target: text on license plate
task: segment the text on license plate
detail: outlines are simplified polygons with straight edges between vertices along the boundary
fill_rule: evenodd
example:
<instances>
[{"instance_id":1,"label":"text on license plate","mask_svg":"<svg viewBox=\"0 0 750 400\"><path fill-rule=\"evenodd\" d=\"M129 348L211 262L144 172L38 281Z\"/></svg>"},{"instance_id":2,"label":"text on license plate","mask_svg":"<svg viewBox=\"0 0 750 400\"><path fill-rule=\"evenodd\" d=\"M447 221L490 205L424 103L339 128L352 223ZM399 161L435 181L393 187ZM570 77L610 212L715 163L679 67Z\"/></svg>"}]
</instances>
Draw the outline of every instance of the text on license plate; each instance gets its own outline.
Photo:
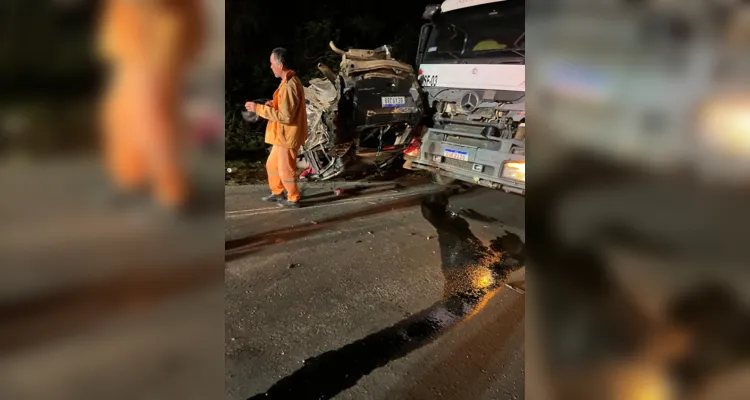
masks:
<instances>
[{"instance_id":1,"label":"text on license plate","mask_svg":"<svg viewBox=\"0 0 750 400\"><path fill-rule=\"evenodd\" d=\"M405 97L401 96L392 96L388 97L381 97L382 108L383 107L393 107L402 106L406 104L406 102Z\"/></svg>"},{"instance_id":2,"label":"text on license plate","mask_svg":"<svg viewBox=\"0 0 750 400\"><path fill-rule=\"evenodd\" d=\"M444 156L448 158L451 158L464 161L468 161L468 153L469 152L450 149L445 149L444 152Z\"/></svg>"}]
</instances>

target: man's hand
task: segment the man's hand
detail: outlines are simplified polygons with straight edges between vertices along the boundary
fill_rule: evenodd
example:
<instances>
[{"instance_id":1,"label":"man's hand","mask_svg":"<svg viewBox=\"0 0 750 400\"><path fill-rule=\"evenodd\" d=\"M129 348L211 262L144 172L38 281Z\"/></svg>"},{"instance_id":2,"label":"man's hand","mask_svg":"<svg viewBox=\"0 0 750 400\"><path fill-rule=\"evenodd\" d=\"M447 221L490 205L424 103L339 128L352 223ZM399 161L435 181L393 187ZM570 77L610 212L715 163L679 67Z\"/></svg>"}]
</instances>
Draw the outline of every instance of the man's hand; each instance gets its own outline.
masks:
<instances>
[{"instance_id":1,"label":"man's hand","mask_svg":"<svg viewBox=\"0 0 750 400\"><path fill-rule=\"evenodd\" d=\"M271 107L273 107L274 104L272 100L270 100L266 102L265 105Z\"/></svg>"},{"instance_id":2,"label":"man's hand","mask_svg":"<svg viewBox=\"0 0 750 400\"><path fill-rule=\"evenodd\" d=\"M246 102L245 107L247 111L252 113L256 113L256 110L257 104L253 102Z\"/></svg>"}]
</instances>

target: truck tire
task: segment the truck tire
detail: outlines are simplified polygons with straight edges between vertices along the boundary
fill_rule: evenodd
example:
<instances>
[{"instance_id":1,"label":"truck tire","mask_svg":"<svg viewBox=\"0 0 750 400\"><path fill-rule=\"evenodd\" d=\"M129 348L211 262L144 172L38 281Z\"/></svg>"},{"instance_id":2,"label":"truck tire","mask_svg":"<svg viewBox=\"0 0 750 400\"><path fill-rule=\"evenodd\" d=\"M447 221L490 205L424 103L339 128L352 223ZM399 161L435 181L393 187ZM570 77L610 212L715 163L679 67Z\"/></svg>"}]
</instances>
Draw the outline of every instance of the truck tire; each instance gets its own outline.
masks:
<instances>
[{"instance_id":1,"label":"truck tire","mask_svg":"<svg viewBox=\"0 0 750 400\"><path fill-rule=\"evenodd\" d=\"M450 186L456 183L456 179L451 178L441 174L438 172L432 173L433 181L436 183L443 186Z\"/></svg>"}]
</instances>

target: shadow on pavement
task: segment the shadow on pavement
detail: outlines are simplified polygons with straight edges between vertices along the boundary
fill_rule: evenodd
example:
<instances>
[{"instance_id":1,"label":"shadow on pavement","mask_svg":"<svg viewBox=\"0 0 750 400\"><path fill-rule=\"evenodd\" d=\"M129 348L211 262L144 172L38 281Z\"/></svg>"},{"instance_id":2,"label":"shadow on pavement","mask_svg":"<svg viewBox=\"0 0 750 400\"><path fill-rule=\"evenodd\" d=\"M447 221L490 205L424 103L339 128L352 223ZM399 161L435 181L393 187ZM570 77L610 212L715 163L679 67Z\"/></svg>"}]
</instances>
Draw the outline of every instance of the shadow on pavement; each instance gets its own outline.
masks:
<instances>
[{"instance_id":1,"label":"shadow on pavement","mask_svg":"<svg viewBox=\"0 0 750 400\"><path fill-rule=\"evenodd\" d=\"M306 196L304 196L300 202L301 206L309 206L330 203L334 203L342 200L354 198L363 195L368 195L389 192L397 193L405 188L402 184L395 184L393 185L386 185L374 188L369 186L360 185L350 188L343 188L342 194L338 195L333 192L335 191L328 191Z\"/></svg>"},{"instance_id":2,"label":"shadow on pavement","mask_svg":"<svg viewBox=\"0 0 750 400\"><path fill-rule=\"evenodd\" d=\"M507 370L508 365L500 365L492 360L504 351L505 343L509 343L514 335L523 336L523 328L525 313L525 296L519 296L512 303L506 306L501 315L494 315L492 322L485 324L471 336L461 338L461 345L446 353L427 370L414 381L408 383L408 388L398 387L383 398L422 399L435 398L438 390L441 397L447 399L476 399L483 398L491 388L487 387ZM522 385L517 392L506 392L506 399L518 399L513 396L524 392ZM460 387L452 384L456 382L461 382ZM518 375L523 377L523 372L519 369Z\"/></svg>"},{"instance_id":3,"label":"shadow on pavement","mask_svg":"<svg viewBox=\"0 0 750 400\"><path fill-rule=\"evenodd\" d=\"M179 267L164 268L158 265L118 274L105 280L77 285L38 297L23 301L0 304L0 355L21 351L27 347L38 345L70 335L75 335L115 315L125 314L129 311L148 309L169 299L193 292L222 281L223 272L214 255L181 263Z\"/></svg>"},{"instance_id":4,"label":"shadow on pavement","mask_svg":"<svg viewBox=\"0 0 750 400\"><path fill-rule=\"evenodd\" d=\"M267 392L254 396L249 399L328 399L353 386L364 376L396 359L400 358L433 341L453 327L475 315L499 289L509 274L522 263L516 256L499 247L505 242L520 243L520 239L494 240L494 247L487 247L470 231L468 223L457 215L447 210L448 194L442 193L424 197L421 201L422 214L437 230L441 256L441 268L445 278L443 299L426 309L385 329L337 349L306 360L305 366L274 384Z\"/></svg>"},{"instance_id":5,"label":"shadow on pavement","mask_svg":"<svg viewBox=\"0 0 750 400\"><path fill-rule=\"evenodd\" d=\"M341 215L329 219L309 223L295 228L285 228L240 239L232 240L225 242L225 261L229 262L254 253L266 246L281 243L287 241L301 238L322 230L330 229L334 225L357 218L365 217L391 211L397 209L407 208L419 204L421 200L419 196L414 196L368 208Z\"/></svg>"}]
</instances>

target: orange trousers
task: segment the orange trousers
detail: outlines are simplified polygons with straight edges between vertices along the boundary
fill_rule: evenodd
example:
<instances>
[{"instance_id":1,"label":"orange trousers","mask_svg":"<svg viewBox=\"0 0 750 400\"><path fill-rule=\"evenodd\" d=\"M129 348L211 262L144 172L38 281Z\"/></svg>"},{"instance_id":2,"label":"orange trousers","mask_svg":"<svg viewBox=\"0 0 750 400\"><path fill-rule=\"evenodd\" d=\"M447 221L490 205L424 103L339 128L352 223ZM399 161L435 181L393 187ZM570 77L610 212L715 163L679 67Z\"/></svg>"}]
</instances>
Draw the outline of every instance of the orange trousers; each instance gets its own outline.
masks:
<instances>
[{"instance_id":1,"label":"orange trousers","mask_svg":"<svg viewBox=\"0 0 750 400\"><path fill-rule=\"evenodd\" d=\"M266 166L270 188L273 194L281 195L286 188L287 200L294 202L298 202L301 196L297 185L296 174L296 160L298 149L289 149L274 145L268 158Z\"/></svg>"},{"instance_id":2,"label":"orange trousers","mask_svg":"<svg viewBox=\"0 0 750 400\"><path fill-rule=\"evenodd\" d=\"M175 71L159 73L155 70L136 64L119 63L113 67L104 100L103 125L106 162L113 180L121 189L130 190L149 185L161 205L168 207L180 207L187 199L186 173L183 165L181 143L178 133L178 116L180 77Z\"/></svg>"}]
</instances>

